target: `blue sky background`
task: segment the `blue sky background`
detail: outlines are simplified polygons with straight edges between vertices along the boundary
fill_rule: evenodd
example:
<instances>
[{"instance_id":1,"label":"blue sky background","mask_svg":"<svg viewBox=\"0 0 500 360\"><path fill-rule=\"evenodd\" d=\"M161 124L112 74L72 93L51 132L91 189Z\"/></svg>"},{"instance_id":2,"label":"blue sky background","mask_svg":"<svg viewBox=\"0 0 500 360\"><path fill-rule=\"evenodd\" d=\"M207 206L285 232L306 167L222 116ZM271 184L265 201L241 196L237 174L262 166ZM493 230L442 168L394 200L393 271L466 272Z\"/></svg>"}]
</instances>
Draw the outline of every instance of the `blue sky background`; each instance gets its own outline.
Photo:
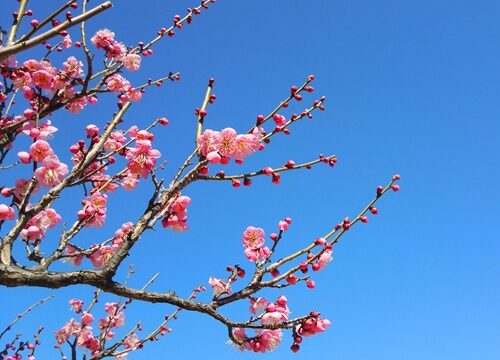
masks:
<instances>
[{"instance_id":1,"label":"blue sky background","mask_svg":"<svg viewBox=\"0 0 500 360\"><path fill-rule=\"evenodd\" d=\"M247 225L261 226L269 233L275 230L277 221L289 215L294 220L283 242L282 255L325 233L344 216L355 216L371 197L377 184L385 184L396 171L402 175L401 192L386 196L379 205L380 215L352 229L335 248L334 262L324 272L313 274L318 288L311 291L300 285L285 292L295 316L316 309L333 322L328 332L305 340L299 354L290 353L291 337L286 333L283 346L270 355L241 353L226 345L226 329L206 316L184 312L172 325L173 333L128 358L251 359L264 356L270 359L308 359L318 356L335 359L418 359L491 360L500 358L499 221L499 173L500 57L498 16L500 5L497 1L312 1L257 0L244 2L220 0L191 25L155 47L155 56L144 60L142 73L128 76L136 84L172 71L182 72L182 81L148 91L142 102L132 107L126 123L146 125L157 116L168 116L172 125L157 132L157 146L169 163L165 176L169 176L192 150L195 128L194 108L200 105L208 77L216 78L217 103L209 108L206 126L217 130L229 126L244 132L259 114L269 112L289 91L290 85L299 84L311 73L316 74L315 93L289 111L300 111L316 97L327 95L327 110L293 128L291 137L276 137L267 150L252 157L242 167L232 166L227 173L283 164L288 158L300 162L315 158L318 153L337 154L339 161L333 172L327 166L282 175L282 184L276 188L267 178L256 178L252 187L234 190L226 183L196 183L183 192L194 200L189 210L190 232L176 233L163 229L147 234L132 252L129 262L135 264L136 274L130 283L138 288L159 270L162 276L150 289L157 291L172 289L184 296L211 276L224 277L227 264L241 263L250 272L242 250L240 236ZM74 297L91 298L92 289L75 287L60 290L0 288L0 322L6 324L18 312L48 293L57 297L22 320L18 328L29 332L40 323L46 325L39 359L55 358L53 331L71 317L66 301ZM89 22L88 33L109 26L126 45L147 39L193 3L185 0L140 2L116 0L113 9ZM123 221L133 221L142 210L137 204L147 194L145 186L135 193L112 194L106 229L82 232L82 245L110 235ZM60 113L52 118L60 130L54 141L62 148L70 143L68 132L79 138L88 122L101 124L109 119L112 99L101 99L102 104L77 116ZM142 318L145 332L171 311L167 306L135 303L128 308L129 325ZM74 212L79 208L80 195L56 203L56 208ZM238 320L247 317L246 304L222 311ZM0 4L2 24L15 1ZM265 294L274 299L280 292Z\"/></svg>"}]
</instances>

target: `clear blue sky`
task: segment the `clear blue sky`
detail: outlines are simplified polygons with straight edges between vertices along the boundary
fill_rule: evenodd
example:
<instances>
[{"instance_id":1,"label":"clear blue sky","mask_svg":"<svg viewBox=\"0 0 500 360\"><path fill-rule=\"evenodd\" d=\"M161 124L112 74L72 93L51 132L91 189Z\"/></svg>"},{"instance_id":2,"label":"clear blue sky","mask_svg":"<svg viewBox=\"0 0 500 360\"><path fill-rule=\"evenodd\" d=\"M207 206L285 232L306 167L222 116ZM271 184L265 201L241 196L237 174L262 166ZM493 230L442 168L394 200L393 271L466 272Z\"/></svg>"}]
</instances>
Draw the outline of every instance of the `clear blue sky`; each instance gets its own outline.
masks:
<instances>
[{"instance_id":1,"label":"clear blue sky","mask_svg":"<svg viewBox=\"0 0 500 360\"><path fill-rule=\"evenodd\" d=\"M499 3L492 0L474 1L316 0L304 1L268 0L238 1L220 0L189 27L155 47L155 56L144 60L143 72L130 77L135 83L172 71L181 71L183 81L147 92L142 104L133 107L126 120L144 125L161 114L171 119L171 126L157 133L160 150L169 163L168 176L192 149L195 119L192 110L200 104L208 77L215 77L217 100L207 118L207 127L246 130L257 114L270 111L293 84L300 84L310 72L316 75L315 96L327 95L327 110L293 129L292 137L278 137L266 151L258 154L244 166L248 169L280 165L290 159L300 162L315 158L319 152L337 154L339 161L334 171L321 166L309 172L283 173L281 186L273 186L267 178L255 179L253 187L234 190L226 183L197 183L184 192L194 200L189 210L190 232L180 234L160 229L145 236L130 256L137 273L131 284L138 287L158 270L161 276L151 289L158 291L173 289L182 296L211 276L225 276L224 266L237 262L245 264L239 235L249 225L261 226L271 233L279 219L289 215L294 221L285 239L284 249L292 250L327 232L341 217L355 215L371 197L377 185L385 183L395 171L402 175L401 192L384 197L379 207L381 214L365 225L356 226L336 247L334 261L326 271L315 275L317 288L311 291L301 286L286 292L295 316L315 308L333 322L328 332L305 340L299 354L290 353L291 337L285 336L284 345L267 359L310 359L316 357L347 360L415 360L420 359L491 360L500 358L499 219L500 50ZM264 356L239 352L226 345L226 329L205 316L184 312L172 326L173 333L128 358L251 359ZM117 1L113 9L89 23L89 33L108 26L128 45L144 40L194 3L187 0ZM71 316L66 301L74 296L90 299L92 289L75 287L58 291L0 288L0 319L2 323L45 294L56 293L56 298L21 322L19 329L29 329L41 323L45 324L43 359L55 358L52 332ZM87 122L104 123L110 115L96 107L78 116L58 115L53 118L61 131L56 138L64 145L64 130L80 133ZM124 203L133 204L141 198L140 192L124 199L123 194L112 195L106 236L124 221L134 220L140 209L125 209ZM166 306L134 303L128 311L131 321L143 318L145 331L169 312ZM226 313L244 320L246 305ZM84 237L101 236L98 232L88 231ZM2 12L14 1L1 5Z\"/></svg>"}]
</instances>

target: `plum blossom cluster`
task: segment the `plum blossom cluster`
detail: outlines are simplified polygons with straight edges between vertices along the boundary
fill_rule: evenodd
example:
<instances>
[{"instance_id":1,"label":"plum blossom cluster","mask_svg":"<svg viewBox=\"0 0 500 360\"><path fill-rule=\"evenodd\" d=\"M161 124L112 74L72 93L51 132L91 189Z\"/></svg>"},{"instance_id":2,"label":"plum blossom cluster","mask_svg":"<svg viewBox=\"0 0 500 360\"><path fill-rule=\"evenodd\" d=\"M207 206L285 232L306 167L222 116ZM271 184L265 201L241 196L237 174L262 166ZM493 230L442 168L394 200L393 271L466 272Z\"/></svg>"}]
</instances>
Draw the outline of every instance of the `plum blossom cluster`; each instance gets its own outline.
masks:
<instances>
[{"instance_id":1,"label":"plum blossom cluster","mask_svg":"<svg viewBox=\"0 0 500 360\"><path fill-rule=\"evenodd\" d=\"M112 239L104 244L94 244L86 251L81 250L70 244L66 248L67 255L71 263L76 266L79 266L84 258L87 257L95 267L101 267L107 265L109 261L114 254L123 244L127 236L132 230L134 226L132 222L126 222L116 231ZM76 303L72 305L74 310L78 312Z\"/></svg>"},{"instance_id":2,"label":"plum blossom cluster","mask_svg":"<svg viewBox=\"0 0 500 360\"><path fill-rule=\"evenodd\" d=\"M238 134L233 128L226 128L221 131L216 131L208 129L203 132L204 133L197 138L197 143L200 148L201 153L210 163L215 164L219 163L224 165L228 163L230 158L234 158L236 162L242 162L246 156L250 155L261 148L261 145L259 137L259 128L256 128L252 133L244 134Z\"/></svg>"},{"instance_id":3,"label":"plum blossom cluster","mask_svg":"<svg viewBox=\"0 0 500 360\"><path fill-rule=\"evenodd\" d=\"M91 324L94 324L94 315L88 311L82 310L83 302L77 298L70 301L71 307L77 314L81 314L80 320L71 319L61 328L55 332L56 347L60 348L71 339L73 340L75 345L88 351L93 355L99 354L104 348L105 342L111 340L115 337L115 329L122 327L125 323L125 306L115 302L105 303L104 310L106 315L98 320L97 325L98 332L95 332ZM138 340L136 335L131 334L124 339L124 346L132 350L138 348Z\"/></svg>"},{"instance_id":4,"label":"plum blossom cluster","mask_svg":"<svg viewBox=\"0 0 500 360\"><path fill-rule=\"evenodd\" d=\"M53 228L62 220L61 216L52 208L48 208L43 210L30 219L25 226L21 231L21 238L28 241L33 242L43 239L46 235L46 230Z\"/></svg>"},{"instance_id":5,"label":"plum blossom cluster","mask_svg":"<svg viewBox=\"0 0 500 360\"><path fill-rule=\"evenodd\" d=\"M267 175L278 185L281 172L311 167L319 162L334 166L337 158L320 155L318 160L298 165L292 159L280 168L267 167L247 174L226 176L222 170L215 176L208 176L208 164L242 163L248 156L270 144L270 138L278 133L289 135L291 125L302 118L312 118L312 111L324 109L324 97L313 102L312 106L290 116L284 114L293 101L301 102L303 92L314 92L309 83L315 78L311 74L302 86L292 86L290 94L266 116L260 114L249 132L240 134L230 127L217 131L203 128L208 104L213 104L217 96L210 93L215 80L210 79L203 105L194 111L198 121L196 145L167 188L157 172L160 155L151 129L158 123L165 125L169 122L162 117L142 131L136 126L119 129L125 122L125 114L131 103L139 101L148 86L161 84L164 79L179 79L179 73L134 87L122 72L123 68L132 71L140 70L142 58L152 54L152 46L166 35L170 37L215 0L201 0L201 5L188 10L187 16L174 15L172 27L159 29L158 36L145 44L141 41L134 47L128 47L115 39L115 35L109 28L96 31L90 42L105 55L103 66L99 66L86 44L83 25L81 29L82 40L73 44L85 52L86 65L75 56L64 56L57 64L51 57L51 45L44 44L48 52L41 60L17 61L14 56L2 57L10 39L0 49L0 113L0 164L13 147L17 136L23 134L29 137L31 146L18 153L14 163L0 168L4 170L19 165L34 169L29 177L16 179L14 186L0 188L1 195L11 199L10 203L0 204L0 227L4 221L15 219L18 211L18 221L0 242L0 262L16 271L21 263L14 259L14 241L23 240L28 253L27 260L39 263L34 268L26 267L21 269L22 276L7 278L13 285L68 286L80 281L128 298L124 303L110 302L105 304L103 317L99 318L92 313L99 291L87 310L81 300L73 299L70 304L76 315L54 334L63 359L62 344L69 344L74 358L78 347L84 353L83 358L96 359L107 357L124 360L130 350L141 349L143 344L170 330L164 324L184 308L208 314L227 326L231 340L239 349L261 353L272 351L282 342L284 329L291 330L293 337L292 351L298 351L303 338L323 332L331 323L314 312L292 319L286 296L281 296L273 303L257 294L262 290L287 287L303 281L312 290L316 285L309 275L296 275L324 269L332 259L333 245L343 233L358 221L367 223L367 209L374 215L378 213L375 202L389 187L377 187L377 198L358 216L352 219L346 218L324 237L274 262L271 258L284 232L288 230L292 219L286 218L278 222L276 233L270 234L271 245L266 246L264 229L250 226L243 232L242 239L245 257L256 265L249 283L238 289L233 285L236 280L245 276L245 271L238 265L226 267L230 275L223 279L212 277L208 280L213 296L209 303L194 301L197 290L186 300L173 293L155 293L152 300L177 306L175 312L147 337L142 339L138 335L140 324L131 329L121 340L117 340L118 329L125 325L125 310L132 298L150 301L152 293L145 290L155 276L139 292L115 281L114 276L132 247L143 233L161 221L163 227L178 231L187 230L187 211L192 199L182 194L187 186L196 180L230 180L235 187L250 185L254 176ZM101 130L93 123L85 127L86 140L79 140L69 148L74 166L69 177L67 165L59 161L49 141L58 129L46 117L63 108L75 114L97 101L97 94L109 93L118 98L117 110ZM74 239L79 232L89 227L104 228L108 214L108 195L118 189L132 190L149 178L154 188L145 210L135 223L125 222L111 238L92 245L78 246ZM52 207L61 195L67 196L67 188L82 186L84 192L82 204L76 214L78 220L68 227L64 226L58 242L52 244L53 252L46 255L38 250L49 241L39 242L63 219ZM250 299L250 318L245 322L233 322L218 312L221 307L245 299ZM85 258L97 269L54 274L52 265L60 260L80 267ZM57 10L48 21L31 20L33 31L40 25L59 25ZM57 34L63 37L56 49L69 48L74 42L64 29ZM44 282L44 276L19 280L32 269L44 273L51 282ZM30 197L40 189L47 190L37 203ZM118 160L123 165L122 170L110 174ZM20 100L28 101L28 108L18 111ZM70 2L60 8L77 8L77 1ZM68 11L65 18L71 27L72 14ZM390 188L397 192L400 186L390 183ZM10 31L16 41L16 25ZM102 10L107 2L93 9ZM283 270L292 260L297 263ZM85 9L80 16L93 13ZM249 328L254 328L254 334L247 334ZM11 359L22 360L15 353ZM20 10L28 3L22 0ZM32 351L28 360L35 360ZM267 133L263 126L272 127ZM0 360L6 354L0 351Z\"/></svg>"},{"instance_id":6,"label":"plum blossom cluster","mask_svg":"<svg viewBox=\"0 0 500 360\"><path fill-rule=\"evenodd\" d=\"M265 233L263 229L250 226L243 232L243 245L245 249L244 253L248 260L255 262L259 260L264 259L268 257L270 253L270 249L266 246L264 246L265 238Z\"/></svg>"},{"instance_id":7,"label":"plum blossom cluster","mask_svg":"<svg viewBox=\"0 0 500 360\"><path fill-rule=\"evenodd\" d=\"M132 231L133 227L133 223L128 222L123 224L122 224L121 228L116 231L112 241L111 245L93 245L90 250L97 249L90 254L90 259L92 263L95 267L101 267L106 265L114 254L123 244L127 235Z\"/></svg>"},{"instance_id":8,"label":"plum blossom cluster","mask_svg":"<svg viewBox=\"0 0 500 360\"><path fill-rule=\"evenodd\" d=\"M282 337L282 331L279 329L270 329L256 330L254 336L248 336L244 328L235 328L232 332L233 338L232 342L241 350L247 350L263 353L267 351L272 351L280 344ZM255 314L262 313L257 317L263 325L278 326L281 324L288 324L290 312L287 303L287 298L281 295L273 304L264 298L250 298L250 313ZM292 326L294 342L290 349L295 352L301 349L299 345L302 341L302 337L311 336L325 331L327 327L331 324L329 320L320 318L318 312L311 312L308 316L295 320L291 321L290 326Z\"/></svg>"},{"instance_id":9,"label":"plum blossom cluster","mask_svg":"<svg viewBox=\"0 0 500 360\"><path fill-rule=\"evenodd\" d=\"M28 120L32 119L50 103L50 99L47 96L41 95L42 91L46 95L53 97L57 97L60 102L64 103L67 110L73 113L78 113L89 103L95 103L97 100L94 95L76 96L77 92L75 88L81 84L83 73L83 63L74 56L68 57L63 63L61 69L57 68L48 60L39 60L32 59L25 61L19 67L17 60L12 56L0 61L0 72L5 78L10 80L14 88L22 93L25 99L30 102L30 108L26 109L23 114L23 118ZM3 92L0 98L0 102L6 102L7 96ZM22 119L18 117L15 121Z\"/></svg>"},{"instance_id":10,"label":"plum blossom cluster","mask_svg":"<svg viewBox=\"0 0 500 360\"><path fill-rule=\"evenodd\" d=\"M282 338L282 331L277 329L275 330L268 329L260 330L256 330L254 337L249 337L246 332L244 328L235 328L233 331L233 337L240 343L236 346L241 350L246 350L263 353L274 350L280 345Z\"/></svg>"},{"instance_id":11,"label":"plum blossom cluster","mask_svg":"<svg viewBox=\"0 0 500 360\"><path fill-rule=\"evenodd\" d=\"M102 194L98 192L94 192L89 196L82 201L83 208L77 212L78 219L86 224L84 225L88 227L92 226L97 227L101 227L104 225L106 217L106 206L108 198L106 194Z\"/></svg>"},{"instance_id":12,"label":"plum blossom cluster","mask_svg":"<svg viewBox=\"0 0 500 360\"><path fill-rule=\"evenodd\" d=\"M184 231L188 229L187 224L187 207L191 202L191 198L187 196L179 195L169 206L168 204L166 214L162 220L162 226L166 228L170 228L175 231Z\"/></svg>"},{"instance_id":13,"label":"plum blossom cluster","mask_svg":"<svg viewBox=\"0 0 500 360\"><path fill-rule=\"evenodd\" d=\"M225 294L228 295L232 293L232 290L230 286L231 285L230 281L226 281L218 278L210 277L208 281L209 284L212 288L214 298L216 298L220 296Z\"/></svg>"},{"instance_id":14,"label":"plum blossom cluster","mask_svg":"<svg viewBox=\"0 0 500 360\"><path fill-rule=\"evenodd\" d=\"M318 334L324 332L331 324L330 320L323 318L319 318L320 314L316 312L312 311L307 318L294 327L294 342L291 347L292 352L296 352L300 350L300 345L303 339L302 338Z\"/></svg>"},{"instance_id":15,"label":"plum blossom cluster","mask_svg":"<svg viewBox=\"0 0 500 360\"><path fill-rule=\"evenodd\" d=\"M56 343L55 347L59 349L63 360L67 360L63 350L63 345L68 345L71 349L72 354L76 353L77 348L83 349L84 358L98 359L111 357L117 360L126 360L129 353L144 347L146 342L158 340L158 336L163 336L173 330L166 325L171 320L175 320L181 309L177 308L172 314L165 316L164 320L151 332L146 336L139 337L139 333L142 329L141 324L137 323L133 328L127 331L125 335L119 336L117 331L124 326L126 322L125 310L133 300L129 299L123 302L106 302L104 306L104 315L96 321L96 317L92 314L99 299L100 292L95 290L93 302L84 310L84 302L79 299L73 299L69 301L70 309L81 316L77 319L73 318L54 333ZM187 300L194 300L199 293L206 290L202 285L193 290ZM116 237L126 236L121 229L117 231Z\"/></svg>"},{"instance_id":16,"label":"plum blossom cluster","mask_svg":"<svg viewBox=\"0 0 500 360\"><path fill-rule=\"evenodd\" d=\"M131 50L129 51L125 45L115 40L115 33L108 29L101 29L91 38L91 42L99 49L103 49L107 58L115 62L122 64L128 71L136 71L140 69L141 61L141 56ZM142 92L132 87L129 81L121 75L116 73L106 79L106 84L109 90L116 93L120 93L120 100L124 102L129 101L139 101L142 97Z\"/></svg>"},{"instance_id":17,"label":"plum blossom cluster","mask_svg":"<svg viewBox=\"0 0 500 360\"><path fill-rule=\"evenodd\" d=\"M244 328L235 328L232 332L233 338L238 342L234 344L241 350L248 350L262 353L275 350L281 342L283 332L279 329L270 329L256 330L254 336L248 336ZM287 321L290 313L287 303L287 298L284 296L280 296L275 303L271 303L264 298L250 298L250 313L255 314L264 311L259 317L262 325L277 325Z\"/></svg>"},{"instance_id":18,"label":"plum blossom cluster","mask_svg":"<svg viewBox=\"0 0 500 360\"><path fill-rule=\"evenodd\" d=\"M135 147L126 149L126 159L128 160L127 167L131 175L138 177L147 178L148 174L152 172L156 164L156 160L162 155L158 150L152 148L152 142L154 139L154 135L146 130L139 130L135 127L129 130L131 138L135 140Z\"/></svg>"},{"instance_id":19,"label":"plum blossom cluster","mask_svg":"<svg viewBox=\"0 0 500 360\"><path fill-rule=\"evenodd\" d=\"M80 178L91 183L94 189L98 191L109 192L115 191L120 186L126 190L133 190L138 184L141 178L146 179L156 166L157 160L161 155L159 151L152 146L154 135L146 130L139 130L137 126L132 126L127 131L119 130L113 131L106 140L103 145L103 150L108 153L101 158L91 163L84 169ZM76 165L84 160L89 150L83 140L80 140L69 148L72 155L72 162ZM106 173L109 164L114 164L116 161L114 155L118 155L124 158L127 162L126 169L112 177ZM88 138L91 138L93 144L100 140L99 128L92 124L87 126L85 130ZM135 142L133 146L128 146L131 142ZM161 118L156 120L161 123Z\"/></svg>"},{"instance_id":20,"label":"plum blossom cluster","mask_svg":"<svg viewBox=\"0 0 500 360\"><path fill-rule=\"evenodd\" d=\"M42 165L35 170L35 177L39 184L45 187L51 187L60 184L68 172L68 168L66 164L62 163L55 154L49 143L44 140L36 140L30 147L29 155L32 160L41 164Z\"/></svg>"},{"instance_id":21,"label":"plum blossom cluster","mask_svg":"<svg viewBox=\"0 0 500 360\"><path fill-rule=\"evenodd\" d=\"M139 70L141 62L141 57L137 54L129 51L125 45L115 40L115 33L108 29L102 29L97 31L90 41L99 49L103 49L107 58L117 62L121 62L128 71L135 71Z\"/></svg>"}]
</instances>

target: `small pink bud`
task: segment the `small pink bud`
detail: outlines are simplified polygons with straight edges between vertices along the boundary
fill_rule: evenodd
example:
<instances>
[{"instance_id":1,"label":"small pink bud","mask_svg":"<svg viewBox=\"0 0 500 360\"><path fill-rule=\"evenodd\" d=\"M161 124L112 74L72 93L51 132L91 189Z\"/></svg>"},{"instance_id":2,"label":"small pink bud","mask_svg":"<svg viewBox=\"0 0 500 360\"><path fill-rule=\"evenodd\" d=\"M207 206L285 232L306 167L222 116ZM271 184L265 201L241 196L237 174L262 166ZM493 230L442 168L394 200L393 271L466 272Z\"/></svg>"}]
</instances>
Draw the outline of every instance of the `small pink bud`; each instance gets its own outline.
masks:
<instances>
[{"instance_id":1,"label":"small pink bud","mask_svg":"<svg viewBox=\"0 0 500 360\"><path fill-rule=\"evenodd\" d=\"M287 298L285 296L281 295L282 296L278 297L277 301L278 305L283 306L285 306L287 303Z\"/></svg>"},{"instance_id":2,"label":"small pink bud","mask_svg":"<svg viewBox=\"0 0 500 360\"><path fill-rule=\"evenodd\" d=\"M396 192L400 190L400 189L399 185L392 185L391 188L394 192Z\"/></svg>"},{"instance_id":3,"label":"small pink bud","mask_svg":"<svg viewBox=\"0 0 500 360\"><path fill-rule=\"evenodd\" d=\"M271 303L269 303L266 308L266 311L269 312L273 312L277 309L276 308L275 304Z\"/></svg>"},{"instance_id":4,"label":"small pink bud","mask_svg":"<svg viewBox=\"0 0 500 360\"><path fill-rule=\"evenodd\" d=\"M30 238L38 238L39 234L40 236L40 231L39 227L33 225L28 227L27 231Z\"/></svg>"},{"instance_id":5,"label":"small pink bud","mask_svg":"<svg viewBox=\"0 0 500 360\"><path fill-rule=\"evenodd\" d=\"M25 164L29 164L31 160L30 154L28 152L22 151L17 153L18 157L21 163Z\"/></svg>"},{"instance_id":6,"label":"small pink bud","mask_svg":"<svg viewBox=\"0 0 500 360\"><path fill-rule=\"evenodd\" d=\"M209 168L205 166L201 168L200 167L199 174L202 175L207 175L209 172Z\"/></svg>"},{"instance_id":7,"label":"small pink bud","mask_svg":"<svg viewBox=\"0 0 500 360\"><path fill-rule=\"evenodd\" d=\"M0 194L4 197L9 197L13 195L13 190L10 188L2 188L0 192Z\"/></svg>"},{"instance_id":8,"label":"small pink bud","mask_svg":"<svg viewBox=\"0 0 500 360\"><path fill-rule=\"evenodd\" d=\"M82 324L87 325L88 325L94 321L94 318L92 314L85 312L84 312L81 319Z\"/></svg>"},{"instance_id":9,"label":"small pink bud","mask_svg":"<svg viewBox=\"0 0 500 360\"><path fill-rule=\"evenodd\" d=\"M262 171L265 175L272 175L273 171L273 169L272 168L268 166L269 167L265 167Z\"/></svg>"},{"instance_id":10,"label":"small pink bud","mask_svg":"<svg viewBox=\"0 0 500 360\"><path fill-rule=\"evenodd\" d=\"M93 138L98 135L99 131L99 129L96 125L92 124L91 124L87 126L85 130L87 135L89 138Z\"/></svg>"},{"instance_id":11,"label":"small pink bud","mask_svg":"<svg viewBox=\"0 0 500 360\"><path fill-rule=\"evenodd\" d=\"M326 241L324 238L320 237L316 239L315 242L316 245L323 245L327 242Z\"/></svg>"},{"instance_id":12,"label":"small pink bud","mask_svg":"<svg viewBox=\"0 0 500 360\"><path fill-rule=\"evenodd\" d=\"M11 220L15 218L15 216L14 209L11 207L4 204L0 204L0 220L7 220L7 219Z\"/></svg>"},{"instance_id":13,"label":"small pink bud","mask_svg":"<svg viewBox=\"0 0 500 360\"><path fill-rule=\"evenodd\" d=\"M363 215L363 216L360 217L360 221L364 223L368 223L368 217Z\"/></svg>"},{"instance_id":14,"label":"small pink bud","mask_svg":"<svg viewBox=\"0 0 500 360\"><path fill-rule=\"evenodd\" d=\"M230 162L230 158L226 156L221 156L220 164L222 165L226 165Z\"/></svg>"},{"instance_id":15,"label":"small pink bud","mask_svg":"<svg viewBox=\"0 0 500 360\"><path fill-rule=\"evenodd\" d=\"M168 119L164 117L162 117L158 119L158 123L159 123L164 126L168 125L169 123Z\"/></svg>"},{"instance_id":16,"label":"small pink bud","mask_svg":"<svg viewBox=\"0 0 500 360\"><path fill-rule=\"evenodd\" d=\"M307 287L311 289L314 289L315 287L315 282L312 280L308 280L306 283Z\"/></svg>"}]
</instances>

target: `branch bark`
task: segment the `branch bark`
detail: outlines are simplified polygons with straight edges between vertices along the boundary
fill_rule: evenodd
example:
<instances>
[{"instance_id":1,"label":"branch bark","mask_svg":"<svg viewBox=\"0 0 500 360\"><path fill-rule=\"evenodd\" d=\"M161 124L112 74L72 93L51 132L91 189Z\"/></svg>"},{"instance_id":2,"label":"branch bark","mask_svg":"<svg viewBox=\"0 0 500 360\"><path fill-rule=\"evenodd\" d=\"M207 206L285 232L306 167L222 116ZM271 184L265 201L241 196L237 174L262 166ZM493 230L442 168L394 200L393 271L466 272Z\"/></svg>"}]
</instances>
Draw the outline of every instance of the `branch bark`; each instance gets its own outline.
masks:
<instances>
[{"instance_id":1,"label":"branch bark","mask_svg":"<svg viewBox=\"0 0 500 360\"><path fill-rule=\"evenodd\" d=\"M6 58L10 55L24 51L58 35L62 31L66 30L84 21L89 19L106 10L112 7L111 1L107 1L90 10L70 20L65 21L59 25L34 38L1 48L0 49L0 59Z\"/></svg>"}]
</instances>

